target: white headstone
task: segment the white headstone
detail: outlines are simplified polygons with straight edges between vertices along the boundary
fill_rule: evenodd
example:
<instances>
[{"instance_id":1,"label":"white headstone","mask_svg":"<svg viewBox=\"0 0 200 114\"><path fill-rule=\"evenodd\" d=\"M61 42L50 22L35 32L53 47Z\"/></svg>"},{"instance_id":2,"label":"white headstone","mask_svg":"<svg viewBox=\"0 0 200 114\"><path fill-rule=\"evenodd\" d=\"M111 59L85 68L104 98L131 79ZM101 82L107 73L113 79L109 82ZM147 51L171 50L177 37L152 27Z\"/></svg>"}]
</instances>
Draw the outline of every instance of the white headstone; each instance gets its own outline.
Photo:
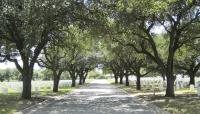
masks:
<instances>
[{"instance_id":1,"label":"white headstone","mask_svg":"<svg viewBox=\"0 0 200 114\"><path fill-rule=\"evenodd\" d=\"M50 89L53 90L53 85L51 85Z\"/></svg>"},{"instance_id":2,"label":"white headstone","mask_svg":"<svg viewBox=\"0 0 200 114\"><path fill-rule=\"evenodd\" d=\"M45 86L44 89L44 91L47 91L48 90L48 86Z\"/></svg>"},{"instance_id":3,"label":"white headstone","mask_svg":"<svg viewBox=\"0 0 200 114\"><path fill-rule=\"evenodd\" d=\"M191 84L190 86L190 90L194 90L194 84Z\"/></svg>"},{"instance_id":4,"label":"white headstone","mask_svg":"<svg viewBox=\"0 0 200 114\"><path fill-rule=\"evenodd\" d=\"M176 89L180 89L180 82L177 81L176 84Z\"/></svg>"},{"instance_id":5,"label":"white headstone","mask_svg":"<svg viewBox=\"0 0 200 114\"><path fill-rule=\"evenodd\" d=\"M18 91L21 92L22 92L23 88L20 86L19 88L18 86Z\"/></svg>"},{"instance_id":6,"label":"white headstone","mask_svg":"<svg viewBox=\"0 0 200 114\"><path fill-rule=\"evenodd\" d=\"M159 88L162 92L163 90L163 81L160 81Z\"/></svg>"},{"instance_id":7,"label":"white headstone","mask_svg":"<svg viewBox=\"0 0 200 114\"><path fill-rule=\"evenodd\" d=\"M183 88L183 81L180 81L179 84L180 88Z\"/></svg>"},{"instance_id":8,"label":"white headstone","mask_svg":"<svg viewBox=\"0 0 200 114\"><path fill-rule=\"evenodd\" d=\"M2 88L2 93L5 95L9 94L8 93L8 88Z\"/></svg>"},{"instance_id":9,"label":"white headstone","mask_svg":"<svg viewBox=\"0 0 200 114\"><path fill-rule=\"evenodd\" d=\"M197 95L200 96L200 84L198 84L197 87Z\"/></svg>"},{"instance_id":10,"label":"white headstone","mask_svg":"<svg viewBox=\"0 0 200 114\"><path fill-rule=\"evenodd\" d=\"M35 87L35 92L38 92L39 91L39 87Z\"/></svg>"},{"instance_id":11,"label":"white headstone","mask_svg":"<svg viewBox=\"0 0 200 114\"><path fill-rule=\"evenodd\" d=\"M38 95L39 95L39 87L35 87L35 94Z\"/></svg>"}]
</instances>

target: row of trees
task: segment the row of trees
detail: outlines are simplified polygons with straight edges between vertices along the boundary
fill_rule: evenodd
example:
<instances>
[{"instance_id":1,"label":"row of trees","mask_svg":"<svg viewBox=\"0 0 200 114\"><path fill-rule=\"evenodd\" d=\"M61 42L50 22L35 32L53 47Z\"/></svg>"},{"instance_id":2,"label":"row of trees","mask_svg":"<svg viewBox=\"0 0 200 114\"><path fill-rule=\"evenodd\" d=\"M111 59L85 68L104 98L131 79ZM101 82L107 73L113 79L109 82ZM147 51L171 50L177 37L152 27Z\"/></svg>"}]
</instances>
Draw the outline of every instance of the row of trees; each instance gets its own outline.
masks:
<instances>
[{"instance_id":1,"label":"row of trees","mask_svg":"<svg viewBox=\"0 0 200 114\"><path fill-rule=\"evenodd\" d=\"M86 49L81 47L79 43L80 43L84 40L83 37L79 37L80 33L84 33L83 27L88 20L92 26L93 22L89 19L93 17L84 18L87 12L81 12L87 9L80 1L68 0L27 0L4 0L0 2L0 56L0 62L9 61L15 63L16 67L21 74L23 83L22 99L31 99L31 81L33 77L33 72L35 64L38 63L52 71L54 75L54 91L57 91L57 87L59 82L60 76L64 70L68 70L72 79L72 86L75 86L75 80L79 74L81 78L80 83L84 82L88 71L92 69L89 63L83 60L84 59L90 60L91 56L86 56L83 54ZM78 26L79 31L76 31L76 26ZM21 61L22 65L18 63ZM86 38L88 36L83 36ZM83 46L87 46L87 44Z\"/></svg>"},{"instance_id":2,"label":"row of trees","mask_svg":"<svg viewBox=\"0 0 200 114\"><path fill-rule=\"evenodd\" d=\"M155 69L155 65L147 62L148 60L145 56L141 54L137 54L133 49L129 47L123 46L117 43L116 43L112 45L112 47L107 48L108 54L104 56L106 61L105 62L105 67L113 72L116 84L117 84L119 79L120 82L118 83L122 84L123 84L123 78L125 78L125 85L128 86L129 86L129 76L131 75L135 75L137 80L136 81L136 88L137 90L141 90L140 80L141 78L142 77L150 73L151 72L156 72Z\"/></svg>"},{"instance_id":3,"label":"row of trees","mask_svg":"<svg viewBox=\"0 0 200 114\"><path fill-rule=\"evenodd\" d=\"M79 77L79 83L80 85L84 84L89 71L94 69L96 65L96 57L92 55L91 56L90 50L91 52L91 40L88 40L89 38L87 31L82 31L78 28L74 26L70 26L67 30L64 30L61 37L63 37L62 39L58 39L57 41L50 42L49 45L44 48L42 54L43 56L38 59L38 63L41 67L45 67L50 70L52 71L53 75L54 86L53 87L53 91L56 92L58 91L58 87L60 78L63 72L68 71L72 80L72 87L75 87L77 77Z\"/></svg>"},{"instance_id":4,"label":"row of trees","mask_svg":"<svg viewBox=\"0 0 200 114\"><path fill-rule=\"evenodd\" d=\"M15 68L8 68L4 69L0 69L0 81L9 81L7 82L12 81L22 81L22 78L20 72ZM50 70L46 69L35 69L34 72L32 80L52 80L52 72ZM61 80L66 80L70 79L70 76L68 72L64 72L61 77Z\"/></svg>"},{"instance_id":5,"label":"row of trees","mask_svg":"<svg viewBox=\"0 0 200 114\"><path fill-rule=\"evenodd\" d=\"M194 85L194 77L198 70L200 66L199 59L199 52L198 48L200 35L199 33L200 25L200 8L199 10L200 2L197 0L168 0L160 2L161 1L150 0L136 1L138 0L127 1L119 0L117 1L105 1L99 3L99 11L105 12L106 17L107 15L106 31L102 30L104 37L116 42L123 47L130 47L134 50L130 52L131 54L127 51L128 49L123 50L117 49L117 51L121 51L116 55L119 56L110 62L115 64L115 68L111 65L111 69L115 69L119 66L122 67L113 73L119 72L125 76L127 81L128 74L137 74L132 72L131 71L129 66L129 72L125 67L130 63L137 66L138 64L144 67L145 65L150 66L150 69L147 67L144 74L149 72L154 69L164 77L166 77L167 81L166 95L164 96L170 97L174 97L174 83L176 78L176 74L180 74L181 72L185 72L191 77L190 83ZM134 53L140 60L136 60L132 57L129 62L129 56ZM163 29L162 33L159 34L154 30L159 29ZM121 56L119 55L125 51L125 56ZM139 53L143 56L138 56ZM140 61L145 62L140 64ZM135 75L138 76L140 77L140 74ZM138 89L139 87L139 80L138 83ZM120 72L119 70L123 70Z\"/></svg>"},{"instance_id":6,"label":"row of trees","mask_svg":"<svg viewBox=\"0 0 200 114\"><path fill-rule=\"evenodd\" d=\"M199 40L200 2L197 0L167 0L163 1L147 0L140 1L136 0L127 1L121 0L114 0L110 1L104 0L97 1L89 0L39 0L35 1L25 0L3 0L0 4L0 32L0 62L9 61L14 62L18 71L22 74L23 86L22 98L27 99L31 98L31 82L33 74L33 69L36 62L42 66L52 70L54 77L54 85L56 89L59 82L60 75L65 69L69 72L72 79L72 86L75 86L75 79L79 76L83 83L85 76L90 68L90 63L86 60L97 61L92 54L97 52L91 49L94 40L99 43L100 39L104 39L106 44L111 45L110 51L115 53L108 53L112 58L108 58L110 68L112 68L117 77L123 78L124 75L128 86L128 75L135 74L138 78L138 84L137 88L140 89L139 82L140 77L147 74L153 69L167 79L166 97L174 97L174 82L176 78L176 67L180 71L184 71L190 75L190 77L194 77L199 68L199 55L198 50ZM162 35L155 32L155 28L163 28ZM20 59L23 65L18 64Z\"/></svg>"},{"instance_id":7,"label":"row of trees","mask_svg":"<svg viewBox=\"0 0 200 114\"><path fill-rule=\"evenodd\" d=\"M15 69L12 69L8 68L6 69L0 69L0 80L1 82L5 81L16 80L20 80L20 76L19 72Z\"/></svg>"}]
</instances>

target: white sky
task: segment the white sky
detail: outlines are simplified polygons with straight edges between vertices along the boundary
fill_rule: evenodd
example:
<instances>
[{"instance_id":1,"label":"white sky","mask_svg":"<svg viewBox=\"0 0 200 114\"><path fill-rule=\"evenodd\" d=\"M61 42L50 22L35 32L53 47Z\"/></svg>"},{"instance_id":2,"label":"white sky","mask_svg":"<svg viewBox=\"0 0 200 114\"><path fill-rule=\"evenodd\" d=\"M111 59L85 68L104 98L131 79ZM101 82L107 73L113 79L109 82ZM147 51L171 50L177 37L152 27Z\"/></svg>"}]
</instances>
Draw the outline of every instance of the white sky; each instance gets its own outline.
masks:
<instances>
[{"instance_id":1,"label":"white sky","mask_svg":"<svg viewBox=\"0 0 200 114\"><path fill-rule=\"evenodd\" d=\"M0 63L0 69L13 68L15 68L15 64L14 63L6 62L4 63Z\"/></svg>"},{"instance_id":2,"label":"white sky","mask_svg":"<svg viewBox=\"0 0 200 114\"><path fill-rule=\"evenodd\" d=\"M165 33L165 30L163 26L159 26L155 27L152 31L153 33L158 34Z\"/></svg>"},{"instance_id":3,"label":"white sky","mask_svg":"<svg viewBox=\"0 0 200 114\"><path fill-rule=\"evenodd\" d=\"M6 62L4 63L0 63L0 69L12 68L16 68L15 64L12 62ZM40 68L37 63L36 63L34 67L34 69L40 69ZM22 63L20 62L19 63L22 67Z\"/></svg>"}]
</instances>

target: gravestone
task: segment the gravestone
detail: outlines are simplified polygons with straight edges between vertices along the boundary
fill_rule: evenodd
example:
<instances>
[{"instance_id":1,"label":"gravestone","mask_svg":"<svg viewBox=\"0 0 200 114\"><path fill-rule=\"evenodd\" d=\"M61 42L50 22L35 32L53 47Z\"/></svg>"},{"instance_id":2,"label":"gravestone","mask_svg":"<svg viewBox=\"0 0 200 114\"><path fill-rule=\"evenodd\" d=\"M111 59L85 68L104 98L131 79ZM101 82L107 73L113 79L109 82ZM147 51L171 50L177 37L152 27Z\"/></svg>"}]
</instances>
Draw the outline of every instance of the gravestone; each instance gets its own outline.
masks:
<instances>
[{"instance_id":1,"label":"gravestone","mask_svg":"<svg viewBox=\"0 0 200 114\"><path fill-rule=\"evenodd\" d=\"M191 84L190 86L190 90L194 90L194 84Z\"/></svg>"},{"instance_id":2,"label":"gravestone","mask_svg":"<svg viewBox=\"0 0 200 114\"><path fill-rule=\"evenodd\" d=\"M182 88L184 87L184 82L183 81L179 81L179 85L181 89Z\"/></svg>"},{"instance_id":3,"label":"gravestone","mask_svg":"<svg viewBox=\"0 0 200 114\"><path fill-rule=\"evenodd\" d=\"M18 92L22 92L23 88L20 86L18 86L17 89Z\"/></svg>"},{"instance_id":4,"label":"gravestone","mask_svg":"<svg viewBox=\"0 0 200 114\"><path fill-rule=\"evenodd\" d=\"M162 92L163 90L163 81L160 81L159 88Z\"/></svg>"},{"instance_id":5,"label":"gravestone","mask_svg":"<svg viewBox=\"0 0 200 114\"><path fill-rule=\"evenodd\" d=\"M136 85L136 81L133 81L133 85Z\"/></svg>"},{"instance_id":6,"label":"gravestone","mask_svg":"<svg viewBox=\"0 0 200 114\"><path fill-rule=\"evenodd\" d=\"M39 87L35 87L35 95L38 96L39 94Z\"/></svg>"},{"instance_id":7,"label":"gravestone","mask_svg":"<svg viewBox=\"0 0 200 114\"><path fill-rule=\"evenodd\" d=\"M197 85L196 83L197 87L197 95L200 96L200 84L199 81Z\"/></svg>"},{"instance_id":8,"label":"gravestone","mask_svg":"<svg viewBox=\"0 0 200 114\"><path fill-rule=\"evenodd\" d=\"M52 86L51 84L50 89L53 90L53 85Z\"/></svg>"},{"instance_id":9,"label":"gravestone","mask_svg":"<svg viewBox=\"0 0 200 114\"><path fill-rule=\"evenodd\" d=\"M48 86L44 86L43 88L45 92L46 91L48 90Z\"/></svg>"},{"instance_id":10,"label":"gravestone","mask_svg":"<svg viewBox=\"0 0 200 114\"><path fill-rule=\"evenodd\" d=\"M1 88L2 92L4 95L8 95L8 88Z\"/></svg>"},{"instance_id":11,"label":"gravestone","mask_svg":"<svg viewBox=\"0 0 200 114\"><path fill-rule=\"evenodd\" d=\"M177 81L176 84L176 89L180 89L180 85L181 86L179 81Z\"/></svg>"},{"instance_id":12,"label":"gravestone","mask_svg":"<svg viewBox=\"0 0 200 114\"><path fill-rule=\"evenodd\" d=\"M200 98L200 86L198 87L197 88L197 94Z\"/></svg>"}]
</instances>

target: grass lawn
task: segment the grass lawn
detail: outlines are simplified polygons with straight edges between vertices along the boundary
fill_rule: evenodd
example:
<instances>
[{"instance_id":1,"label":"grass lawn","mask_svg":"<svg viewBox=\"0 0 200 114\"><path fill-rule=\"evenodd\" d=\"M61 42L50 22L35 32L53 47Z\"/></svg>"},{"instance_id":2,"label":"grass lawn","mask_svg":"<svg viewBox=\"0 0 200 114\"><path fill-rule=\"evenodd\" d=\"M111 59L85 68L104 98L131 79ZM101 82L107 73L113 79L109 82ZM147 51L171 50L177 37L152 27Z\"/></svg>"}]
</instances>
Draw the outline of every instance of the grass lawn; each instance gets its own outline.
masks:
<instances>
[{"instance_id":1,"label":"grass lawn","mask_svg":"<svg viewBox=\"0 0 200 114\"><path fill-rule=\"evenodd\" d=\"M18 93L9 93L8 95L4 95L0 94L0 114L11 114L16 111L22 109L23 109L32 105L39 102L43 101L45 99L39 99L33 98L30 100L21 100L20 98L20 94Z\"/></svg>"},{"instance_id":2,"label":"grass lawn","mask_svg":"<svg viewBox=\"0 0 200 114\"><path fill-rule=\"evenodd\" d=\"M160 95L150 96L146 95L140 96L138 97L142 98L151 103L169 112L172 114L200 114L200 98L195 94L179 94L174 98L167 98L163 96L165 95Z\"/></svg>"},{"instance_id":3,"label":"grass lawn","mask_svg":"<svg viewBox=\"0 0 200 114\"><path fill-rule=\"evenodd\" d=\"M200 114L200 97L197 96L197 90L190 90L189 88L185 88L181 89L175 91L176 95L176 97L174 98L170 98L164 97L165 91L156 91L155 96L153 91L149 89L143 88L139 91L135 89L136 87L132 85L128 86L128 87L123 84L123 85L118 84L114 84L112 80L111 82L109 79L109 82L121 89L125 90L128 93L134 96L136 96L149 102L150 103L155 105L171 113L172 114Z\"/></svg>"},{"instance_id":4,"label":"grass lawn","mask_svg":"<svg viewBox=\"0 0 200 114\"><path fill-rule=\"evenodd\" d=\"M17 93L10 89L8 91L8 95L2 95L4 94L0 93L0 114L12 114L17 111L20 110L24 109L30 106L43 101L47 99L48 99L49 96L56 96L68 93L75 89L75 88L79 88L81 86L77 85L76 87L72 88L73 87L59 88L59 92L55 93L51 92L53 91L49 89L51 88L46 88L40 89L39 93L40 94L36 96L35 92L33 90L32 95L32 99L30 100L24 100L20 99L20 95L22 94L18 93Z\"/></svg>"}]
</instances>

